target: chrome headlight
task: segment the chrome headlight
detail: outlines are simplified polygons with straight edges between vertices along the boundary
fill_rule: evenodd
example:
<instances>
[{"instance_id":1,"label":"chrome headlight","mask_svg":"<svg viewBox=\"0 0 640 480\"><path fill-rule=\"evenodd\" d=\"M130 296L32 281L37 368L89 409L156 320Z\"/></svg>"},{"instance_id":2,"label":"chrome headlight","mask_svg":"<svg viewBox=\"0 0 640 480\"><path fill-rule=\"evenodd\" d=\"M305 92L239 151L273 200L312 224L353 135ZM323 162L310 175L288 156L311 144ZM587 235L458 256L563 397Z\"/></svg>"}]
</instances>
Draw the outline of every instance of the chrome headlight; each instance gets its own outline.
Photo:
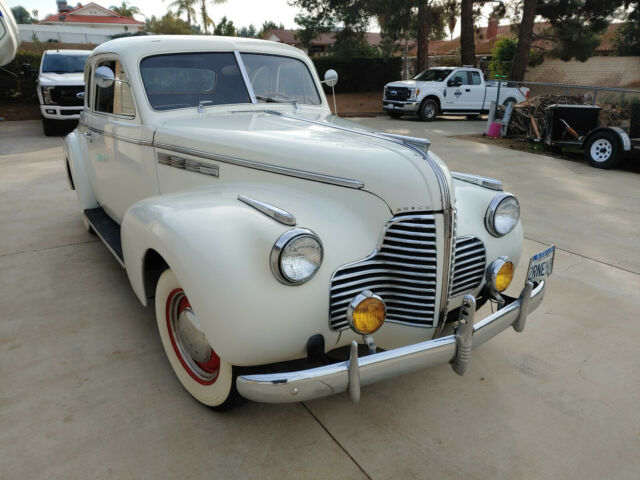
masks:
<instances>
[{"instance_id":1,"label":"chrome headlight","mask_svg":"<svg viewBox=\"0 0 640 480\"><path fill-rule=\"evenodd\" d=\"M520 209L518 201L512 194L506 193L502 193L495 196L488 208L485 217L485 225L490 234L496 237L504 236L512 231L516 226L519 220L520 214Z\"/></svg>"},{"instance_id":2,"label":"chrome headlight","mask_svg":"<svg viewBox=\"0 0 640 480\"><path fill-rule=\"evenodd\" d=\"M312 278L319 268L323 259L323 250L321 242L315 233L310 230L301 228L296 228L286 232L277 240L272 249L270 259L271 269L275 277L281 282L290 285L302 284Z\"/></svg>"},{"instance_id":3,"label":"chrome headlight","mask_svg":"<svg viewBox=\"0 0 640 480\"><path fill-rule=\"evenodd\" d=\"M409 101L410 100L416 100L420 92L420 89L415 88L411 88L410 91Z\"/></svg>"},{"instance_id":4,"label":"chrome headlight","mask_svg":"<svg viewBox=\"0 0 640 480\"><path fill-rule=\"evenodd\" d=\"M51 91L56 87L52 86L43 86L42 88L41 86L44 104L56 104L56 102L52 101L51 98Z\"/></svg>"}]
</instances>

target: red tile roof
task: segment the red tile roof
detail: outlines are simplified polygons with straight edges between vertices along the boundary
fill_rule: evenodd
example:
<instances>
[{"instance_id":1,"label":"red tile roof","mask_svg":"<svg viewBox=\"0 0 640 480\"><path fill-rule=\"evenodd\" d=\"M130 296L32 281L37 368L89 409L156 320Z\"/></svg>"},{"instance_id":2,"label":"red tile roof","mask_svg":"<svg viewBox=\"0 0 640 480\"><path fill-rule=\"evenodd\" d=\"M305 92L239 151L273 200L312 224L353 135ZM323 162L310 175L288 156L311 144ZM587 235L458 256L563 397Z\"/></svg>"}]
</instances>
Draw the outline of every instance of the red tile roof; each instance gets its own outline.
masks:
<instances>
[{"instance_id":1,"label":"red tile roof","mask_svg":"<svg viewBox=\"0 0 640 480\"><path fill-rule=\"evenodd\" d=\"M112 11L93 3L85 5L79 4L75 7L65 12L50 15L44 19L38 22L39 24L52 23L81 23L104 24L113 24L144 25L144 22L138 21L132 18L120 15ZM73 13L79 10L90 6L93 5L112 14L111 16L107 15L78 15Z\"/></svg>"}]
</instances>

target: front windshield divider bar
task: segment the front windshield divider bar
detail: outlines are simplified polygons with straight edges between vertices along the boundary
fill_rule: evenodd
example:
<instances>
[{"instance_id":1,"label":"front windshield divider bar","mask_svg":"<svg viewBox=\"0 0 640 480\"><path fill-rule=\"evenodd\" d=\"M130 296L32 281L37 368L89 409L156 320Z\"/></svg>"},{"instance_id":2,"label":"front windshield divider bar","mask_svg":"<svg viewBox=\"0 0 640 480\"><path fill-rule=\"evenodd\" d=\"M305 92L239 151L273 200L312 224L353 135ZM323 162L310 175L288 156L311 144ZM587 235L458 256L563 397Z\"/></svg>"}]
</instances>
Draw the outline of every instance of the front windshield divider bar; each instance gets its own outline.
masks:
<instances>
[{"instance_id":1,"label":"front windshield divider bar","mask_svg":"<svg viewBox=\"0 0 640 480\"><path fill-rule=\"evenodd\" d=\"M237 62L247 90L250 96L251 102L253 104L257 104L258 102L256 97L245 66L240 53L238 50L234 50L234 54Z\"/></svg>"}]
</instances>

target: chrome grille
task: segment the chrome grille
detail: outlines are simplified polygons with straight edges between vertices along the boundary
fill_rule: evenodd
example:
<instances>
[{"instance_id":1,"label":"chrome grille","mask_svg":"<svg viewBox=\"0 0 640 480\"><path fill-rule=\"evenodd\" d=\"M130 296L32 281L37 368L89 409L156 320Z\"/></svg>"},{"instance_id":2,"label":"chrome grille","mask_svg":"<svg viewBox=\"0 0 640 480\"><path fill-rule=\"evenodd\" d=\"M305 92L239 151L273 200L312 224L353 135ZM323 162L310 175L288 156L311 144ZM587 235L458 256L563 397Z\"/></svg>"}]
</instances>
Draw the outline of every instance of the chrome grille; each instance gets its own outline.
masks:
<instances>
[{"instance_id":1,"label":"chrome grille","mask_svg":"<svg viewBox=\"0 0 640 480\"><path fill-rule=\"evenodd\" d=\"M330 308L330 327L334 330L341 330L348 327L346 313L348 305L357 294L367 289L382 297L387 307L387 321L418 326L433 326L436 315L437 267L435 214L405 214L394 217L387 228L380 246L371 256L359 262L343 266L334 273L331 283Z\"/></svg>"},{"instance_id":2,"label":"chrome grille","mask_svg":"<svg viewBox=\"0 0 640 480\"><path fill-rule=\"evenodd\" d=\"M455 261L451 291L449 296L452 297L470 292L480 285L484 276L486 265L486 257L485 248L482 241L475 237L457 237L455 241L455 248L454 255Z\"/></svg>"}]
</instances>

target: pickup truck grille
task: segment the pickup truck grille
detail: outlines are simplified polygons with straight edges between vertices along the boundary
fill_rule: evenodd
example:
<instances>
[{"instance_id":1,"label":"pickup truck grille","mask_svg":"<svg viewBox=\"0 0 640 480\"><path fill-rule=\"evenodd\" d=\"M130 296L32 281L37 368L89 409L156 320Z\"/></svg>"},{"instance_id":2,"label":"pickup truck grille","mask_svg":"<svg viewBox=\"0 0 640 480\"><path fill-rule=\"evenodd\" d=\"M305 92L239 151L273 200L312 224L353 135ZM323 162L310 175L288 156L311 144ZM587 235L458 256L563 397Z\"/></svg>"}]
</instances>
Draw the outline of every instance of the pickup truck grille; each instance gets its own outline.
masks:
<instances>
[{"instance_id":1,"label":"pickup truck grille","mask_svg":"<svg viewBox=\"0 0 640 480\"><path fill-rule=\"evenodd\" d=\"M454 254L454 264L452 286L449 297L453 297L470 292L480 285L484 277L486 266L486 254L484 245L482 241L475 237L457 237L455 241Z\"/></svg>"},{"instance_id":2,"label":"pickup truck grille","mask_svg":"<svg viewBox=\"0 0 640 480\"><path fill-rule=\"evenodd\" d=\"M76 96L77 93L84 91L84 86L59 86L51 90L51 100L56 104L62 106L81 106L85 103L83 99L78 99Z\"/></svg>"},{"instance_id":3,"label":"pickup truck grille","mask_svg":"<svg viewBox=\"0 0 640 480\"><path fill-rule=\"evenodd\" d=\"M406 101L409 97L410 93L409 88L405 87L385 87L385 99L387 100Z\"/></svg>"},{"instance_id":4,"label":"pickup truck grille","mask_svg":"<svg viewBox=\"0 0 640 480\"><path fill-rule=\"evenodd\" d=\"M393 218L386 230L380 247L368 258L342 267L335 272L331 280L330 303L330 329L341 330L348 328L346 313L348 305L357 294L367 289L383 298L387 307L387 322L403 323L414 326L432 327L436 318L437 267L435 214L403 214Z\"/></svg>"}]
</instances>

